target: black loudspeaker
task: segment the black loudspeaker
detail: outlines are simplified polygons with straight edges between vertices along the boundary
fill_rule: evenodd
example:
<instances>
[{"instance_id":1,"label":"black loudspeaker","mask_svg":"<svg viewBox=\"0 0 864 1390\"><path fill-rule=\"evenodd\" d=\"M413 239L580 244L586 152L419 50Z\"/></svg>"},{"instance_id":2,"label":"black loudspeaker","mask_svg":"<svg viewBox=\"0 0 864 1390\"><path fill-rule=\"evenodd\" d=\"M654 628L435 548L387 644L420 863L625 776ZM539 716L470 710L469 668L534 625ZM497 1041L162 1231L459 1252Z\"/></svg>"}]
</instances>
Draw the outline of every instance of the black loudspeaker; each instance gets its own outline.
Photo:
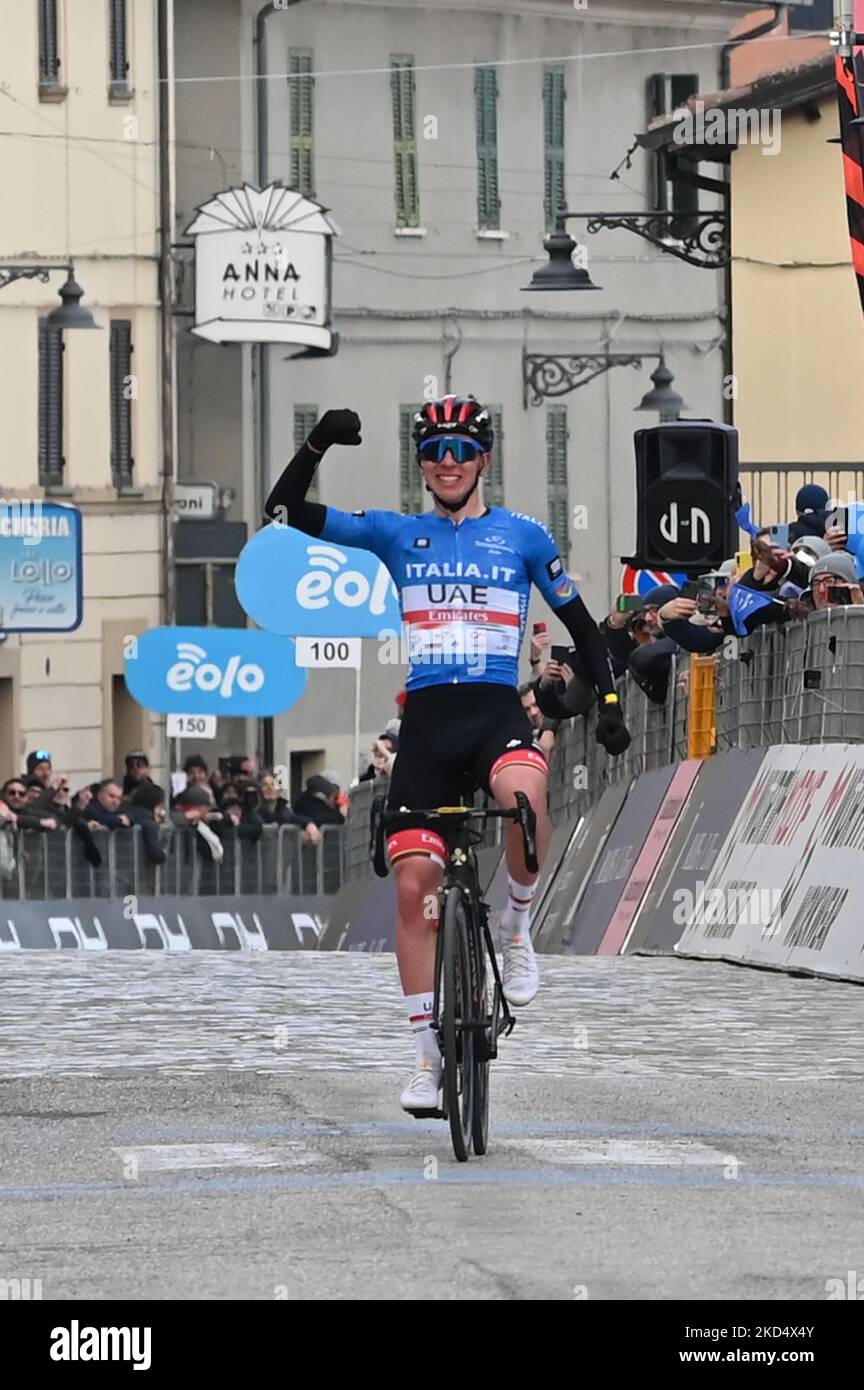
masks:
<instances>
[{"instance_id":1,"label":"black loudspeaker","mask_svg":"<svg viewBox=\"0 0 864 1390\"><path fill-rule=\"evenodd\" d=\"M684 572L693 575L715 569L738 550L739 529L735 514L738 508L738 432L733 427L715 422L676 421L637 431L635 437L637 487L637 552L629 561L635 568Z\"/></svg>"}]
</instances>

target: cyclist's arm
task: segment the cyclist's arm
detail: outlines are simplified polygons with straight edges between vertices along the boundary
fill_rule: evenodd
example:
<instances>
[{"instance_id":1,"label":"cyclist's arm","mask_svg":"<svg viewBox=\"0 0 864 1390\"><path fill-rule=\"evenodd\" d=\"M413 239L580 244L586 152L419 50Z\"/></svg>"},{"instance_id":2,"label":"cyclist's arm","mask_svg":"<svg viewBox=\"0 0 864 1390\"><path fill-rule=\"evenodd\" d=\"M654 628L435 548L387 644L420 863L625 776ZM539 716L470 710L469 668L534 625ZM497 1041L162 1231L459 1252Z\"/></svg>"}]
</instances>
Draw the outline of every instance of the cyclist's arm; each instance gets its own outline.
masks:
<instances>
[{"instance_id":1,"label":"cyclist's arm","mask_svg":"<svg viewBox=\"0 0 864 1390\"><path fill-rule=\"evenodd\" d=\"M384 522L389 514L378 512L347 513L326 505L307 501L306 496L321 457L307 441L301 446L274 486L265 504L265 515L272 521L293 527L307 534L340 544L366 549L378 554L386 540Z\"/></svg>"},{"instance_id":2,"label":"cyclist's arm","mask_svg":"<svg viewBox=\"0 0 864 1390\"><path fill-rule=\"evenodd\" d=\"M565 626L582 661L586 675L602 704L609 696L616 697L615 685L605 640L581 597L573 580L566 574L554 538L543 525L537 522L527 522L530 528L527 558L530 576L552 610Z\"/></svg>"}]
</instances>

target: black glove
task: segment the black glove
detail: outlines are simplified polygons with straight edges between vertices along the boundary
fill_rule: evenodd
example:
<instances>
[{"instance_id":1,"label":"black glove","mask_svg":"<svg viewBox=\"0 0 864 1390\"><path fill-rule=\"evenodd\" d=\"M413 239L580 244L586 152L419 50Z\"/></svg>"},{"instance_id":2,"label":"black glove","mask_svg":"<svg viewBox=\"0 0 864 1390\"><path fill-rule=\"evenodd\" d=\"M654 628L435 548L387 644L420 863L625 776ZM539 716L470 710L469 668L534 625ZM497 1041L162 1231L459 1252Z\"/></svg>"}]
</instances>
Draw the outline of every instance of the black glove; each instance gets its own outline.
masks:
<instances>
[{"instance_id":1,"label":"black glove","mask_svg":"<svg viewBox=\"0 0 864 1390\"><path fill-rule=\"evenodd\" d=\"M618 756L626 751L630 744L631 737L626 727L620 705L614 703L600 705L596 735L598 741L611 756Z\"/></svg>"},{"instance_id":2,"label":"black glove","mask_svg":"<svg viewBox=\"0 0 864 1390\"><path fill-rule=\"evenodd\" d=\"M311 432L307 441L316 452L322 453L333 444L340 444L354 446L361 444L361 422L358 414L350 409L327 410Z\"/></svg>"}]
</instances>

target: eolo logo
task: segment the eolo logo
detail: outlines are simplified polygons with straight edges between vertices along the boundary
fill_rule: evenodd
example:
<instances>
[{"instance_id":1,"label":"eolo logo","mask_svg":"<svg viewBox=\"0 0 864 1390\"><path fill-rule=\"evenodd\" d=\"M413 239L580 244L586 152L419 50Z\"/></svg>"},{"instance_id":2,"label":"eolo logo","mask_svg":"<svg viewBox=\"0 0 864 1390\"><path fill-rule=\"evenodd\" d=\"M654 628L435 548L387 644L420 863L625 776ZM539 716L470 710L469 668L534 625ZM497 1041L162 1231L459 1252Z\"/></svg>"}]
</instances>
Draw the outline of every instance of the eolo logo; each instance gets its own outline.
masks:
<instances>
[{"instance_id":1,"label":"eolo logo","mask_svg":"<svg viewBox=\"0 0 864 1390\"><path fill-rule=\"evenodd\" d=\"M253 663L243 663L241 655L231 655L223 669L213 662L206 661L207 652L195 643L177 643L178 661L169 668L165 680L171 690L182 692L189 691L194 686L205 692L217 692L225 699L230 698L236 681L238 688L247 693L254 693L261 689L265 682L265 674L261 667Z\"/></svg>"}]
</instances>

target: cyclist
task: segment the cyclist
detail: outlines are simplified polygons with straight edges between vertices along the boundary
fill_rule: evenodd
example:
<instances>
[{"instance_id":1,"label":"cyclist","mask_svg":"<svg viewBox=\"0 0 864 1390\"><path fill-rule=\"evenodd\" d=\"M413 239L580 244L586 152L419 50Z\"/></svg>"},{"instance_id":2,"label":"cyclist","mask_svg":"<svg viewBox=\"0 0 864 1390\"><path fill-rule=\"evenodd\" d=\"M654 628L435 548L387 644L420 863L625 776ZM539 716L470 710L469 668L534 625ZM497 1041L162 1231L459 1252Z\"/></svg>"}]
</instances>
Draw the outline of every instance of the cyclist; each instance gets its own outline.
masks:
<instances>
[{"instance_id":1,"label":"cyclist","mask_svg":"<svg viewBox=\"0 0 864 1390\"><path fill-rule=\"evenodd\" d=\"M388 801L388 851L397 883L397 960L416 1047L417 1070L400 1097L404 1109L437 1109L442 1067L432 1017L438 892L444 867L445 841L411 811L459 802L466 773L504 808L514 806L516 790L525 791L537 817L537 855L541 863L552 835L547 808L547 766L517 693L519 656L532 581L565 625L600 701L597 738L611 754L623 753L630 741L619 705L603 638L563 565L554 539L540 521L483 503L482 480L490 468L493 432L489 413L475 398L451 396L426 403L415 416L413 434L425 488L432 494L433 510L416 516L383 511L346 513L305 499L319 460L331 445L360 445L362 424L355 411L327 410L274 486L264 510L271 519L332 542L371 550L385 562L399 592L409 651L407 693ZM526 868L521 830L510 822L506 840L509 898L501 920L504 994L512 1006L528 1005L538 991L539 979L528 919L537 879Z\"/></svg>"}]
</instances>

